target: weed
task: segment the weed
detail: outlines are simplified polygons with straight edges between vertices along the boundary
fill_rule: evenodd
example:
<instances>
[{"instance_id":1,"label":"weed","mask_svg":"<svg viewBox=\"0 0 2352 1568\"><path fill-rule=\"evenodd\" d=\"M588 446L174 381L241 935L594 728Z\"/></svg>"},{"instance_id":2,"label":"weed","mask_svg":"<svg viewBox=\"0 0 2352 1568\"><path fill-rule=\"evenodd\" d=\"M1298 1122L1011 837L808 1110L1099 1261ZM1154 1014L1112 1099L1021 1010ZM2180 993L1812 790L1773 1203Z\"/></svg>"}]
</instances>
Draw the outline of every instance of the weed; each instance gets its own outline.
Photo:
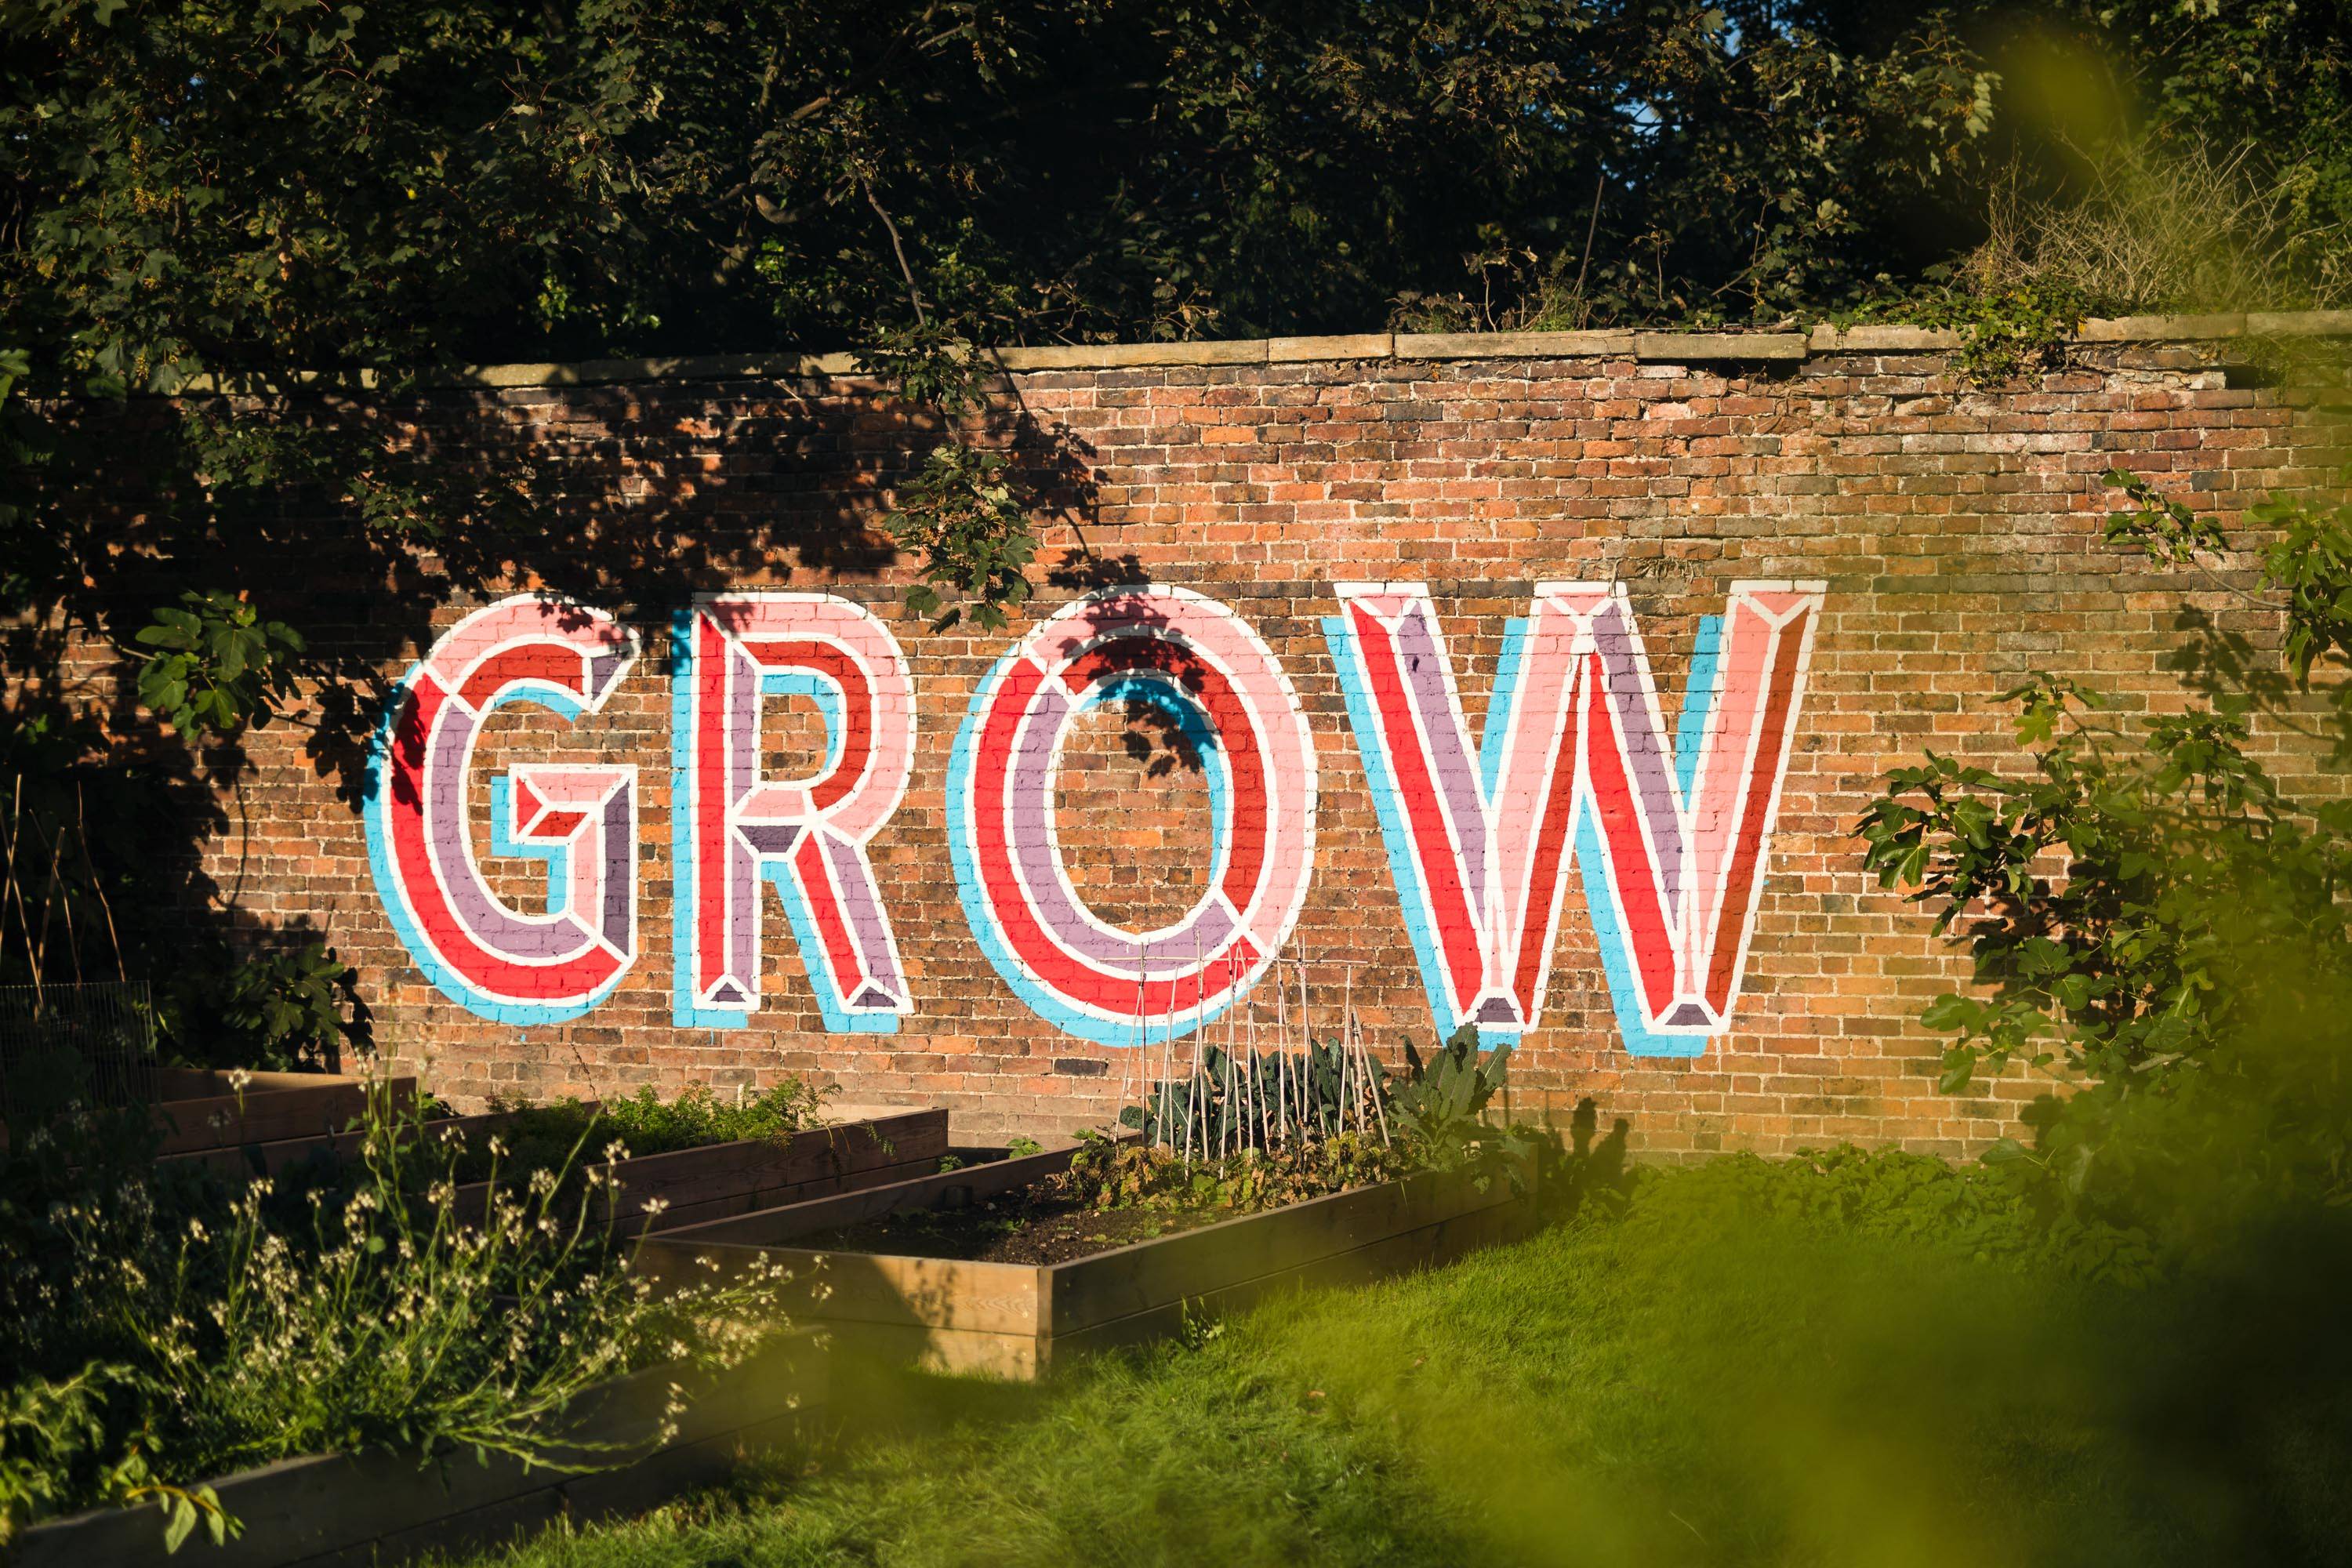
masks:
<instances>
[{"instance_id":1,"label":"weed","mask_svg":"<svg viewBox=\"0 0 2352 1568\"><path fill-rule=\"evenodd\" d=\"M599 1177L566 1180L589 1152L583 1139L515 1185L497 1165L504 1147L489 1142L491 1192L478 1224L459 1217L454 1151L428 1133L420 1107L399 1112L382 1091L371 1102L361 1156L339 1186L320 1185L289 1202L260 1180L230 1199L175 1189L107 1152L107 1126L89 1117L41 1131L10 1150L11 1170L26 1180L0 1201L7 1237L0 1342L16 1371L0 1410L0 1518L10 1529L50 1513L104 1501L162 1500L168 1536L183 1539L199 1520L227 1528L202 1489L163 1479L201 1477L298 1454L378 1447L425 1457L467 1447L572 1468L605 1457L562 1430L563 1412L591 1386L621 1372L667 1363L705 1368L734 1365L775 1325L773 1278L691 1283L659 1299L626 1270L591 1216Z\"/></svg>"}]
</instances>

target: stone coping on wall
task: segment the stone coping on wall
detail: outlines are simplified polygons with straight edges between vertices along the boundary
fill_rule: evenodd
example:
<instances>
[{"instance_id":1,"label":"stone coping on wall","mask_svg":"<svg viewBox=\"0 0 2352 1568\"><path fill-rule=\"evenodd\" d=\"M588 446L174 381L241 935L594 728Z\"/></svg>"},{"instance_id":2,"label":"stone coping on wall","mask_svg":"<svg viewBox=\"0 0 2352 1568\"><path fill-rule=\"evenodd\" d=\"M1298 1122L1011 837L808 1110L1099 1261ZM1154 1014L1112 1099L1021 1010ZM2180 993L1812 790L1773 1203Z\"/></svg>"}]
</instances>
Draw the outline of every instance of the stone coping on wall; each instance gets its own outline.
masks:
<instances>
[{"instance_id":1,"label":"stone coping on wall","mask_svg":"<svg viewBox=\"0 0 2352 1568\"><path fill-rule=\"evenodd\" d=\"M1469 333L1375 333L1221 341L1003 348L992 356L1008 372L1335 363L1606 358L1671 363L1795 362L1827 354L1939 353L1960 347L1960 332L1916 326L1821 324L1805 331L1612 331ZM425 373L424 384L437 387L509 389L670 381L829 377L859 374L856 355L778 353L478 365ZM2084 344L2221 341L2232 339L2352 337L2352 310L2150 315L2084 320L2072 341ZM301 373L293 384L324 389L373 390L382 379L375 371ZM183 389L196 394L263 390L259 384L205 375Z\"/></svg>"}]
</instances>

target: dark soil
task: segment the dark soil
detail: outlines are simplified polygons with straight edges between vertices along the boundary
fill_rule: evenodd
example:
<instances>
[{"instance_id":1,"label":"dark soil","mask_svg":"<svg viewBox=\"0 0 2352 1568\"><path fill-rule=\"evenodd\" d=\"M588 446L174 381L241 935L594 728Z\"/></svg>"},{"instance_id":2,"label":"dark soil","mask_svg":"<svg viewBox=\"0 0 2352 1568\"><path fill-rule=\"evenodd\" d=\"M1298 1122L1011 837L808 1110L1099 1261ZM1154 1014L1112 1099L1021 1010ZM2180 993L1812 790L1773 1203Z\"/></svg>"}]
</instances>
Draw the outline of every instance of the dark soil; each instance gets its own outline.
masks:
<instances>
[{"instance_id":1,"label":"dark soil","mask_svg":"<svg viewBox=\"0 0 2352 1568\"><path fill-rule=\"evenodd\" d=\"M1043 1185L984 1197L964 1206L898 1213L853 1226L793 1238L792 1245L803 1248L1034 1265L1059 1263L1210 1224L1228 1215L1220 1211L1095 1210Z\"/></svg>"}]
</instances>

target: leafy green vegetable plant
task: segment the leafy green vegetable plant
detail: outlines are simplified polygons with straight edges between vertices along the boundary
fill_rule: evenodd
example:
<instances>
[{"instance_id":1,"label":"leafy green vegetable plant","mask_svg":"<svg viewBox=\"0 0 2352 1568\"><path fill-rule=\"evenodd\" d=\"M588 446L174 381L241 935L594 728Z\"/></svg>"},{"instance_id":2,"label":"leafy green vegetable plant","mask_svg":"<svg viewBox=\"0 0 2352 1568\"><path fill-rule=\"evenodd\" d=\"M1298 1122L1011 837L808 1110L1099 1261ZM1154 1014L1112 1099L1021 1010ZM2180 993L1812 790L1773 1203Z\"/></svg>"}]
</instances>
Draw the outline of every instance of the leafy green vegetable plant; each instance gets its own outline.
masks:
<instances>
[{"instance_id":1,"label":"leafy green vegetable plant","mask_svg":"<svg viewBox=\"0 0 2352 1568\"><path fill-rule=\"evenodd\" d=\"M1539 1138L1529 1129L1496 1126L1486 1119L1489 1107L1507 1084L1510 1047L1481 1051L1476 1027L1465 1024L1444 1043L1433 1057L1424 1063L1409 1040L1404 1045L1410 1076L1392 1094L1398 1140L1409 1163L1422 1168L1469 1171L1481 1187L1493 1179L1518 1180L1525 1163L1536 1157Z\"/></svg>"},{"instance_id":2,"label":"leafy green vegetable plant","mask_svg":"<svg viewBox=\"0 0 2352 1568\"><path fill-rule=\"evenodd\" d=\"M1210 1044L1188 1079L1147 1085L1145 1102L1122 1109L1120 1123L1142 1135L1128 1142L1090 1136L1073 1164L1070 1181L1095 1206L1220 1207L1249 1212L1425 1170L1467 1172L1481 1188L1496 1178L1518 1184L1552 1142L1532 1128L1496 1126L1486 1114L1507 1081L1508 1047L1481 1052L1475 1027L1465 1026L1426 1060L1406 1042L1407 1075L1396 1079L1371 1053L1339 1041L1310 1041L1306 1051L1235 1057Z\"/></svg>"},{"instance_id":3,"label":"leafy green vegetable plant","mask_svg":"<svg viewBox=\"0 0 2352 1568\"><path fill-rule=\"evenodd\" d=\"M1147 1084L1142 1102L1121 1108L1119 1124L1141 1132L1144 1142L1222 1155L1251 1147L1270 1150L1301 1136L1328 1137L1377 1118L1387 1097L1388 1072L1379 1059L1366 1052L1348 1053L1337 1040L1309 1041L1303 1051L1232 1054L1214 1043L1205 1044L1199 1068L1183 1079Z\"/></svg>"},{"instance_id":4,"label":"leafy green vegetable plant","mask_svg":"<svg viewBox=\"0 0 2352 1568\"><path fill-rule=\"evenodd\" d=\"M1069 1170L1058 1184L1089 1207L1104 1209L1143 1208L1172 1212L1228 1211L1238 1214L1253 1213L1403 1175L1411 1167L1399 1151L1381 1140L1351 1132L1304 1139L1270 1148L1251 1147L1223 1157L1188 1157L1170 1147L1084 1133Z\"/></svg>"}]
</instances>

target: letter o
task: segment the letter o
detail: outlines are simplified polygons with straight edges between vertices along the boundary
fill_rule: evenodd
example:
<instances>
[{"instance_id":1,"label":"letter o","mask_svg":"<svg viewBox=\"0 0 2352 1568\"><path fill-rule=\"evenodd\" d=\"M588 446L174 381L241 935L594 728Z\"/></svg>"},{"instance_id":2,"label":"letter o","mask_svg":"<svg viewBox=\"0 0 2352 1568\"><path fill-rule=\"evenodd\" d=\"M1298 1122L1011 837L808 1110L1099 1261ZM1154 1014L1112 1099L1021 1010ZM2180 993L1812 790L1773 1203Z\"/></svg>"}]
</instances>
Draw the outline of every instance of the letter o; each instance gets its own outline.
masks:
<instances>
[{"instance_id":1,"label":"letter o","mask_svg":"<svg viewBox=\"0 0 2352 1568\"><path fill-rule=\"evenodd\" d=\"M1036 627L988 673L975 695L953 747L947 789L950 842L960 894L975 936L995 969L1031 1008L1069 1034L1111 1047L1191 1032L1244 996L1277 955L1300 914L1312 870L1318 780L1314 739L1294 688L1264 642L1225 605L1189 589L1152 585L1108 589L1075 602ZM1209 890L1180 921L1152 932L1128 931L1105 923L1086 909L1064 869L1053 812L1055 778L1070 724L1088 708L1113 699L1158 703L1200 736L1210 766L1216 844Z\"/></svg>"}]
</instances>

